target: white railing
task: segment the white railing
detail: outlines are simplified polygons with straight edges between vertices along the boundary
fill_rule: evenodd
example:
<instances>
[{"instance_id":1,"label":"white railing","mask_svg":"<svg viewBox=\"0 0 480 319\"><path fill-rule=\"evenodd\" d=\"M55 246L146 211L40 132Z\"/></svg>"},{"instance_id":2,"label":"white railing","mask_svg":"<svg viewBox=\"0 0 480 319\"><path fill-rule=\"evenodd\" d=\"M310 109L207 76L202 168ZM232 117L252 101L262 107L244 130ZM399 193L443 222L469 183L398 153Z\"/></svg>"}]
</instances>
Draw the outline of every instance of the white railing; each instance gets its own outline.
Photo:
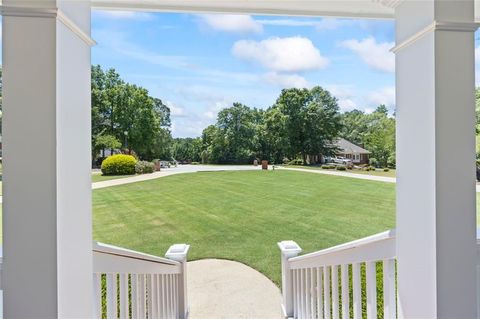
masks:
<instances>
[{"instance_id":1,"label":"white railing","mask_svg":"<svg viewBox=\"0 0 480 319\"><path fill-rule=\"evenodd\" d=\"M184 319L188 317L188 309L186 283L186 261L189 245L179 244L171 246L166 254L166 258L162 258L100 243L94 243L93 252L94 308L96 319L107 318L167 319Z\"/></svg>"},{"instance_id":2,"label":"white railing","mask_svg":"<svg viewBox=\"0 0 480 319\"><path fill-rule=\"evenodd\" d=\"M383 304L383 318L388 319L396 318L396 273L395 232L392 230L313 253L297 256L301 252L301 248L294 241L283 241L278 244L282 254L282 281L283 309L285 317L299 319L321 318L330 319L347 318L362 319L365 314L368 319L377 318L377 305ZM383 278L383 296L377 296L377 270L381 271ZM362 296L366 296L365 300L362 301ZM361 304L366 304L365 310Z\"/></svg>"}]
</instances>

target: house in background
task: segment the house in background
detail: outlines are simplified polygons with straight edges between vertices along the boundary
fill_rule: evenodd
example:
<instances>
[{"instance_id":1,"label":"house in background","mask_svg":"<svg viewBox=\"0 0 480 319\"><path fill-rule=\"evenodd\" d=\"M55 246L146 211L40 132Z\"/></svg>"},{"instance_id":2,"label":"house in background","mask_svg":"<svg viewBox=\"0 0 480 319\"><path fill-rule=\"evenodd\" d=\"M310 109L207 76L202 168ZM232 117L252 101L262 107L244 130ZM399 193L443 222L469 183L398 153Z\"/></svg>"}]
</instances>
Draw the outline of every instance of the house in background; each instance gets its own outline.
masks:
<instances>
[{"instance_id":1,"label":"house in background","mask_svg":"<svg viewBox=\"0 0 480 319\"><path fill-rule=\"evenodd\" d=\"M353 163L358 165L365 164L369 164L369 157L371 152L347 140L342 138L338 138L333 145L339 149L336 153L336 156L351 159ZM324 156L320 154L318 155L307 155L307 164L315 164L326 163L331 162L332 158Z\"/></svg>"},{"instance_id":2,"label":"house in background","mask_svg":"<svg viewBox=\"0 0 480 319\"><path fill-rule=\"evenodd\" d=\"M351 159L354 164L369 164L369 156L371 152L357 145L352 143L349 141L342 138L339 138L335 144L339 149L336 155L347 158L347 159Z\"/></svg>"}]
</instances>

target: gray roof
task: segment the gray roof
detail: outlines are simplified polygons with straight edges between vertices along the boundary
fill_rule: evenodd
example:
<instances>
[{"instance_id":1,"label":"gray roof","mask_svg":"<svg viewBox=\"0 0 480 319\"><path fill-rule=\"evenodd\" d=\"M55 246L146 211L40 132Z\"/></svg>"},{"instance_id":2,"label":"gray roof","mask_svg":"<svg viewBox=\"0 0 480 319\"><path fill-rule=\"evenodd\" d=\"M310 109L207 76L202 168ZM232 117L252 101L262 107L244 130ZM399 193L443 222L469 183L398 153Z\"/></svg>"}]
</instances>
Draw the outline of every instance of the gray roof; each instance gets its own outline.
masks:
<instances>
[{"instance_id":1,"label":"gray roof","mask_svg":"<svg viewBox=\"0 0 480 319\"><path fill-rule=\"evenodd\" d=\"M370 154L371 152L365 149L346 140L342 138L340 138L336 141L335 145L340 149L340 153L349 154Z\"/></svg>"}]
</instances>

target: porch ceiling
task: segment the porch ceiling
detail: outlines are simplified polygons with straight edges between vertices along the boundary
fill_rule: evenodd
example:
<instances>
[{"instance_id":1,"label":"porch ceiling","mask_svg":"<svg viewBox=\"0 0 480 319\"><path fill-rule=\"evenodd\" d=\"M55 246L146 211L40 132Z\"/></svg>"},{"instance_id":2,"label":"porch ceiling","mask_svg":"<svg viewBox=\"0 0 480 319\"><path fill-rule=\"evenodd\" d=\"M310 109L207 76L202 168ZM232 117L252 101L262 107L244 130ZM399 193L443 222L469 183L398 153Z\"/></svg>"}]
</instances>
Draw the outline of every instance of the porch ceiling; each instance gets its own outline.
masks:
<instances>
[{"instance_id":1,"label":"porch ceiling","mask_svg":"<svg viewBox=\"0 0 480 319\"><path fill-rule=\"evenodd\" d=\"M400 0L92 0L92 7L96 9L117 10L155 11L196 12L205 12L259 14L291 15L312 16L325 16L355 18L384 18L389 19L393 18L393 6Z\"/></svg>"}]
</instances>

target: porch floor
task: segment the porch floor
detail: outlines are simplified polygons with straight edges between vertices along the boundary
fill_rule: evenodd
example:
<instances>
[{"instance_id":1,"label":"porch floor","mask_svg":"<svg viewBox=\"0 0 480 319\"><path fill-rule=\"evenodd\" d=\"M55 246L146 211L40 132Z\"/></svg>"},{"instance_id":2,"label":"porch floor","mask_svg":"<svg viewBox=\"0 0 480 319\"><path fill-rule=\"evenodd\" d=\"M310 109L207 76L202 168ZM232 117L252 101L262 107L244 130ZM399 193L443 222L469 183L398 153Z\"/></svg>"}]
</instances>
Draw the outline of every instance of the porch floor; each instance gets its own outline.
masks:
<instances>
[{"instance_id":1,"label":"porch floor","mask_svg":"<svg viewBox=\"0 0 480 319\"><path fill-rule=\"evenodd\" d=\"M190 307L190 319L209 319L213 318L224 319L248 318L277 319L281 318L281 294L279 288L269 279L257 271L241 263L227 260L210 259L188 262L187 270L188 290L188 300Z\"/></svg>"}]
</instances>

